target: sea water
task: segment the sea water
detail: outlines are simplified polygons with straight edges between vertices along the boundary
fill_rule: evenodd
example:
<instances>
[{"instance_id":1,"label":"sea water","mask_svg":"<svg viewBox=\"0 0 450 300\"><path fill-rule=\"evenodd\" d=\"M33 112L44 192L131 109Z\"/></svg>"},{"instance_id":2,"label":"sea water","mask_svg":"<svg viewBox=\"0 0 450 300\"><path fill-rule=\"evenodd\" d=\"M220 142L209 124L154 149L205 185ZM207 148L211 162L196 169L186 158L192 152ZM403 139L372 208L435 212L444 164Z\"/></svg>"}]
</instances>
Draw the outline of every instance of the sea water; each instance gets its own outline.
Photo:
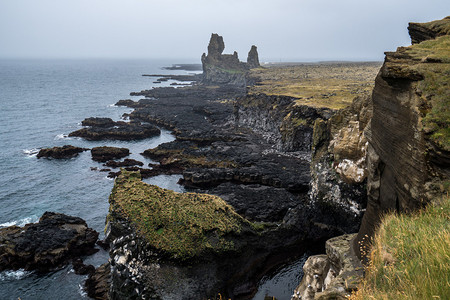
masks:
<instances>
[{"instance_id":1,"label":"sea water","mask_svg":"<svg viewBox=\"0 0 450 300\"><path fill-rule=\"evenodd\" d=\"M88 150L73 158L60 160L36 158L39 148L68 145L90 148L103 145L130 148L130 157L148 164L149 160L139 154L145 150L175 139L170 131L163 129L160 136L140 141L87 141L83 139L66 137L69 133L81 128L81 121L88 117L109 117L116 121L121 119L123 114L131 112L130 108L114 106L119 99L138 100L143 97L130 97L128 93L158 86L168 86L172 81L154 84L154 78L141 76L141 74L188 74L184 71L163 70L162 67L172 65L170 61L112 60L4 60L0 63L0 209L0 227L15 225L20 226L37 221L45 211L59 212L83 218L90 227L100 232L102 238L108 206L108 197L114 182L107 177L107 173L96 171L90 168L104 168L101 164L93 161ZM0 272L0 299L74 299L87 298L80 288L86 277L74 274L70 265L64 269L46 274L38 274L21 270ZM176 184L180 176L159 176L145 181L182 192L182 187ZM104 250L88 258L84 261L97 266L107 261L108 255Z\"/></svg>"}]
</instances>

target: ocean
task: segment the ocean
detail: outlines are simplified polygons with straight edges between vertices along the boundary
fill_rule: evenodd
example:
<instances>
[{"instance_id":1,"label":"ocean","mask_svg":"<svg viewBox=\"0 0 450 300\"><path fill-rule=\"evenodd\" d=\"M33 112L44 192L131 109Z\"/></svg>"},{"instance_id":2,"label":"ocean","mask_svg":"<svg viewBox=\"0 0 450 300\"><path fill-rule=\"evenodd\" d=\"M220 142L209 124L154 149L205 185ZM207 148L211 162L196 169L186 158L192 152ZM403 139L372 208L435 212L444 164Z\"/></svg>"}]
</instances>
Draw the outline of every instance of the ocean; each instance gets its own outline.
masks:
<instances>
[{"instance_id":1,"label":"ocean","mask_svg":"<svg viewBox=\"0 0 450 300\"><path fill-rule=\"evenodd\" d=\"M70 132L81 128L81 121L88 117L109 117L116 121L132 109L113 105L120 99L138 100L142 97L131 97L128 93L158 86L169 86L173 81L154 84L154 78L140 76L144 74L186 74L191 72L176 70L165 70L161 67L171 66L174 61L154 60L0 60L0 173L0 228L13 225L23 226L27 223L36 222L45 211L59 212L83 218L90 227L100 232L100 238L104 237L105 218L108 211L108 198L114 182L105 176L108 174L90 168L102 169L102 164L92 161L89 150L74 158L63 160L36 158L38 149L68 144L88 148L105 145L130 148L130 157L146 164L152 161L140 155L145 149L153 148L162 143L175 140L170 131L162 129L161 136L140 141L88 141L78 138L66 137ZM86 276L75 275L70 265L62 269L44 275L21 270L0 272L0 299L88 299L81 287ZM299 273L292 270L292 265L263 281L258 298L267 293L277 297L271 291L276 281L282 294L287 296L292 290L293 282L298 282ZM183 188L177 184L179 175L153 177L144 181L181 192ZM97 266L107 261L108 253L102 250L85 259L85 263ZM304 257L296 268L301 268ZM286 282L290 277L292 282Z\"/></svg>"}]
</instances>

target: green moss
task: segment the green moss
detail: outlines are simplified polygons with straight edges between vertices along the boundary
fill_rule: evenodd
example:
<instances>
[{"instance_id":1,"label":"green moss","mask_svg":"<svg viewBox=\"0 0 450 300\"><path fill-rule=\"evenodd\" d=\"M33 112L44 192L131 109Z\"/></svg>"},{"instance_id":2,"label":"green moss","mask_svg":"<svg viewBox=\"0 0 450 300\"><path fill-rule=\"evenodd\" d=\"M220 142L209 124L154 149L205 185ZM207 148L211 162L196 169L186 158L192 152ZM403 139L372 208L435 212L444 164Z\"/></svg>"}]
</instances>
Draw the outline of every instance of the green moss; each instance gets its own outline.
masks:
<instances>
[{"instance_id":1,"label":"green moss","mask_svg":"<svg viewBox=\"0 0 450 300\"><path fill-rule=\"evenodd\" d=\"M110 197L110 209L127 218L136 228L139 234L154 248L165 252L177 259L185 260L209 251L218 253L234 249L234 242L228 237L234 234L239 234L244 226L250 226L250 223L237 214L229 205L219 197L205 194L189 193L178 193L141 182L139 172L128 172L122 169L122 174L116 179L114 187Z\"/></svg>"},{"instance_id":2,"label":"green moss","mask_svg":"<svg viewBox=\"0 0 450 300\"><path fill-rule=\"evenodd\" d=\"M426 103L425 108L420 111L425 114L422 122L425 130L428 134L429 138L440 147L450 152L450 131L449 127L450 121L450 36L444 36L433 40L427 41L411 46L406 49L406 53L410 55L417 60L423 61L423 63L417 64L410 68L423 75L424 79L418 83L418 87L422 92L422 98L424 103Z\"/></svg>"}]
</instances>

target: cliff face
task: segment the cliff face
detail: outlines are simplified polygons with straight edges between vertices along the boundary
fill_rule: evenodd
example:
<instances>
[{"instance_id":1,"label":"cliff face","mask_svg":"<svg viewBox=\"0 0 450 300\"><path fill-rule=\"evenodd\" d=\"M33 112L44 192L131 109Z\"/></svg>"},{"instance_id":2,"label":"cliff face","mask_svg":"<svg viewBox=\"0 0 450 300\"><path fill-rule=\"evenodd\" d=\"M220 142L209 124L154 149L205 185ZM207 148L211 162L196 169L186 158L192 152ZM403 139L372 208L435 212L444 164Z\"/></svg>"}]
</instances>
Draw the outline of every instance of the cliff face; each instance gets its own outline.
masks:
<instances>
[{"instance_id":1,"label":"cliff face","mask_svg":"<svg viewBox=\"0 0 450 300\"><path fill-rule=\"evenodd\" d=\"M450 19L450 15L442 20L438 20L426 23L409 23L408 30L411 38L412 44L416 44L427 40L431 40L441 36L450 34L450 26L448 20Z\"/></svg>"},{"instance_id":2,"label":"cliff face","mask_svg":"<svg viewBox=\"0 0 450 300\"><path fill-rule=\"evenodd\" d=\"M380 215L388 211L407 212L423 207L438 193L448 187L450 160L450 140L449 135L450 95L448 85L450 81L450 36L446 35L408 47L399 47L396 52L387 52L385 61L377 77L372 97L373 115L368 132L369 142L367 159L368 183L368 206L354 247L358 251L366 235L370 237L379 223ZM436 24L441 28L450 28L450 17L440 21L409 25L413 43L445 33L443 30L432 31ZM430 34L422 34L426 28ZM419 35L418 28L422 29Z\"/></svg>"},{"instance_id":3,"label":"cliff face","mask_svg":"<svg viewBox=\"0 0 450 300\"><path fill-rule=\"evenodd\" d=\"M256 46L252 46L248 56L247 63L241 62L236 51L232 54L221 54L224 51L225 45L222 37L217 34L212 34L208 47L208 54L203 53L201 58L203 69L203 83L210 84L227 84L244 87L246 86L246 76L249 69L259 67L259 61Z\"/></svg>"}]
</instances>

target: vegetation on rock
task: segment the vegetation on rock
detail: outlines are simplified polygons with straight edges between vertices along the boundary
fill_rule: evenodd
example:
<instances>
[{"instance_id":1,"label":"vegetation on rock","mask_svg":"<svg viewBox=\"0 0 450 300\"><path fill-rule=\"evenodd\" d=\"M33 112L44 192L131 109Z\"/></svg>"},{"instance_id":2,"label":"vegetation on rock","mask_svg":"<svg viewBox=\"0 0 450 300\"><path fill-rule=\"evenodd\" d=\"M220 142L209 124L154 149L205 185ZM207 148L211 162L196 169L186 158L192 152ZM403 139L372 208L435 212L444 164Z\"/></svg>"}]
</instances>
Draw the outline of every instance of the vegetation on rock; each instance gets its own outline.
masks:
<instances>
[{"instance_id":1,"label":"vegetation on rock","mask_svg":"<svg viewBox=\"0 0 450 300\"><path fill-rule=\"evenodd\" d=\"M141 182L139 173L122 170L122 174L116 180L110 199L110 209L127 218L135 227L140 235L154 248L165 252L178 259L185 260L210 251L218 253L234 249L234 243L229 237L235 234L239 234L244 227L250 223L237 214L234 209L219 197L205 194L189 193L178 193Z\"/></svg>"}]
</instances>

